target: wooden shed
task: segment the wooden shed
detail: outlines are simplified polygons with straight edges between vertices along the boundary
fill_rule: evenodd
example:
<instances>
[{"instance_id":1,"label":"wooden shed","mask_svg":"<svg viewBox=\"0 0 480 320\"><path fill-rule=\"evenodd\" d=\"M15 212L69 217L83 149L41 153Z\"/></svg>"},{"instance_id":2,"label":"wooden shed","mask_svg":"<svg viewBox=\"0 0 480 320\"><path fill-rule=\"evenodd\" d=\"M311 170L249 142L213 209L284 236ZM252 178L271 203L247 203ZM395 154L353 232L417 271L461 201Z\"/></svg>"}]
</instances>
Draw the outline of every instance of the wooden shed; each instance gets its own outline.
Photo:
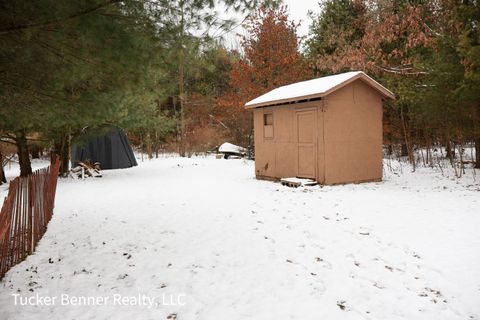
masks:
<instances>
[{"instance_id":1,"label":"wooden shed","mask_svg":"<svg viewBox=\"0 0 480 320\"><path fill-rule=\"evenodd\" d=\"M394 94L364 73L360 72L349 72L296 83L275 89L247 103L245 108L253 110L254 122L255 160L256 177L262 179L279 179L289 177L311 178L322 184L337 184L357 182L378 181L382 180L382 105L383 99L394 99Z\"/></svg>"}]
</instances>

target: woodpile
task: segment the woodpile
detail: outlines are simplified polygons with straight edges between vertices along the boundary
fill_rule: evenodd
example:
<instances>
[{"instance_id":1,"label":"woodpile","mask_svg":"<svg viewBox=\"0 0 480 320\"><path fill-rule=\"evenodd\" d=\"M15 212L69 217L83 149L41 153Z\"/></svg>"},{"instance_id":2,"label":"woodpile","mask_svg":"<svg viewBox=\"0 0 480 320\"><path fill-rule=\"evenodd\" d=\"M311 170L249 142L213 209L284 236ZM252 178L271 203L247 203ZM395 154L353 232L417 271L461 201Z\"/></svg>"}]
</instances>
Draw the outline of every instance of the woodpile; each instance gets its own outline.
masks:
<instances>
[{"instance_id":1,"label":"woodpile","mask_svg":"<svg viewBox=\"0 0 480 320\"><path fill-rule=\"evenodd\" d=\"M282 185L294 188L297 188L301 186L313 186L318 184L317 181L311 179L307 179L292 177L288 178L284 178L280 179L280 182Z\"/></svg>"},{"instance_id":2,"label":"woodpile","mask_svg":"<svg viewBox=\"0 0 480 320\"><path fill-rule=\"evenodd\" d=\"M87 177L102 177L100 165L101 164L97 162L93 164L89 161L85 161L83 162L79 162L78 165L70 170L70 176L71 176L75 178L85 179Z\"/></svg>"}]
</instances>

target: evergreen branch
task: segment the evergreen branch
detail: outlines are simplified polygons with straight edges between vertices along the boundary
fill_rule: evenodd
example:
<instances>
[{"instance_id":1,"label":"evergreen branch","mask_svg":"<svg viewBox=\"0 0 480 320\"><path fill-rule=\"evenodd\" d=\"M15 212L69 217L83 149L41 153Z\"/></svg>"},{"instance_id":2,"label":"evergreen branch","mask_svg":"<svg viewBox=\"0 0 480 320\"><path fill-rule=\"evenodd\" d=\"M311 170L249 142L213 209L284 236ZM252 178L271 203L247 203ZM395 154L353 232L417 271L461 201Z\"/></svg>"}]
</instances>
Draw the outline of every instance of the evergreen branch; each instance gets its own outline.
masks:
<instances>
[{"instance_id":1,"label":"evergreen branch","mask_svg":"<svg viewBox=\"0 0 480 320\"><path fill-rule=\"evenodd\" d=\"M427 23L423 22L423 26L435 36L440 37L444 37L444 35L432 29Z\"/></svg>"},{"instance_id":2,"label":"evergreen branch","mask_svg":"<svg viewBox=\"0 0 480 320\"><path fill-rule=\"evenodd\" d=\"M399 69L401 68L389 67L384 67L376 65L372 65L376 68L388 73L398 74L405 75L427 75L428 73L429 72L421 71L408 71L406 70L410 70L413 68Z\"/></svg>"},{"instance_id":3,"label":"evergreen branch","mask_svg":"<svg viewBox=\"0 0 480 320\"><path fill-rule=\"evenodd\" d=\"M9 135L7 134L6 136L0 137L0 142L5 143L11 144L12 145L16 145L15 139Z\"/></svg>"},{"instance_id":4,"label":"evergreen branch","mask_svg":"<svg viewBox=\"0 0 480 320\"><path fill-rule=\"evenodd\" d=\"M53 54L60 58L60 59L70 63L73 65L80 65L72 60L67 59L66 55L67 55L86 64L96 66L94 65L99 65L93 62L73 53L74 49L65 45L64 46L64 50L63 51L60 49L52 45L47 42L40 40L37 36L36 40L39 44L42 47ZM62 52L64 53L62 56Z\"/></svg>"},{"instance_id":5,"label":"evergreen branch","mask_svg":"<svg viewBox=\"0 0 480 320\"><path fill-rule=\"evenodd\" d=\"M57 96L49 94L48 93L24 87L12 82L2 81L2 85L5 87L9 87L8 86L19 89L26 91L24 92L29 92L37 96L40 96L54 100L71 103L75 103L71 101L60 96ZM38 100L42 101L39 99L38 99Z\"/></svg>"},{"instance_id":6,"label":"evergreen branch","mask_svg":"<svg viewBox=\"0 0 480 320\"><path fill-rule=\"evenodd\" d=\"M123 0L108 0L107 2L103 3L79 12L73 14L66 17L56 19L49 21L14 26L3 29L0 29L0 35L21 31L32 28L39 27L47 26L51 26L60 22L66 21L90 14L102 8L115 3L119 3Z\"/></svg>"},{"instance_id":7,"label":"evergreen branch","mask_svg":"<svg viewBox=\"0 0 480 320\"><path fill-rule=\"evenodd\" d=\"M232 25L232 27L226 30L220 34L218 35L214 34L212 37L215 39L218 38L222 38L225 34L229 33L238 27L245 23L245 22L250 16L248 15L246 16L245 16L243 20L240 22L236 24Z\"/></svg>"}]
</instances>

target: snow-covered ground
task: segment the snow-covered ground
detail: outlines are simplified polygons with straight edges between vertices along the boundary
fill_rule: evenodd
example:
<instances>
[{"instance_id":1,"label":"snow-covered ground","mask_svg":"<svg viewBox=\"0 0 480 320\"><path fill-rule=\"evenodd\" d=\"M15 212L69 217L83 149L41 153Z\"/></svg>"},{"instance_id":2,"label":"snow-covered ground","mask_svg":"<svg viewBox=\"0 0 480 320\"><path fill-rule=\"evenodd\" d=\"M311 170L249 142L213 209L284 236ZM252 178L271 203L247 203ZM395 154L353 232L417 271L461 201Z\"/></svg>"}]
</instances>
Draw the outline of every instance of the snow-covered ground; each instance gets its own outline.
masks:
<instances>
[{"instance_id":1,"label":"snow-covered ground","mask_svg":"<svg viewBox=\"0 0 480 320\"><path fill-rule=\"evenodd\" d=\"M18 163L14 161L10 161L5 167L5 173L7 181L9 181L17 177L20 173L20 169ZM47 166L51 163L47 160L41 159L33 159L31 164L32 166L32 170L36 170ZM3 198L7 195L8 191L8 184L3 184L1 185L0 186L0 198L3 204Z\"/></svg>"},{"instance_id":2,"label":"snow-covered ground","mask_svg":"<svg viewBox=\"0 0 480 320\"><path fill-rule=\"evenodd\" d=\"M445 177L431 169L419 169L412 174L405 165L401 173L386 172L382 183L292 189L276 183L254 180L253 162L241 160L218 160L211 158L184 159L173 157L140 163L139 167L125 170L105 171L102 179L60 180L54 216L34 255L12 269L0 284L0 319L302 319L480 319L480 176L474 182L471 170L459 180ZM50 305L20 306L13 295L54 298ZM71 305L76 297L91 305ZM97 301L85 300L89 297L97 297ZM154 308L148 305L153 298Z\"/></svg>"}]
</instances>

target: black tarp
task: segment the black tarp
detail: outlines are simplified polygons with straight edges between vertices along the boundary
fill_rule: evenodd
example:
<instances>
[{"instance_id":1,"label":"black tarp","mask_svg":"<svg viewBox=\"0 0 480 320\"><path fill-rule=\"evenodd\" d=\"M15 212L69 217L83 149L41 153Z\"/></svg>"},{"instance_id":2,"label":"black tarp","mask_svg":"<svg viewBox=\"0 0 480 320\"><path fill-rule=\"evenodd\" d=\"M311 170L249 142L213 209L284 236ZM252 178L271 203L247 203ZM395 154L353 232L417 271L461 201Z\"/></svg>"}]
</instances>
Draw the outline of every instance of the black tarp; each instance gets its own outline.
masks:
<instances>
[{"instance_id":1,"label":"black tarp","mask_svg":"<svg viewBox=\"0 0 480 320\"><path fill-rule=\"evenodd\" d=\"M87 138L89 137L88 141L79 142L72 147L72 165L76 166L78 162L88 160L92 163L99 162L101 169L114 169L127 168L138 165L137 164L134 154L127 137L121 128L111 126L107 128L107 132L99 136L88 137L89 132L85 133Z\"/></svg>"}]
</instances>

